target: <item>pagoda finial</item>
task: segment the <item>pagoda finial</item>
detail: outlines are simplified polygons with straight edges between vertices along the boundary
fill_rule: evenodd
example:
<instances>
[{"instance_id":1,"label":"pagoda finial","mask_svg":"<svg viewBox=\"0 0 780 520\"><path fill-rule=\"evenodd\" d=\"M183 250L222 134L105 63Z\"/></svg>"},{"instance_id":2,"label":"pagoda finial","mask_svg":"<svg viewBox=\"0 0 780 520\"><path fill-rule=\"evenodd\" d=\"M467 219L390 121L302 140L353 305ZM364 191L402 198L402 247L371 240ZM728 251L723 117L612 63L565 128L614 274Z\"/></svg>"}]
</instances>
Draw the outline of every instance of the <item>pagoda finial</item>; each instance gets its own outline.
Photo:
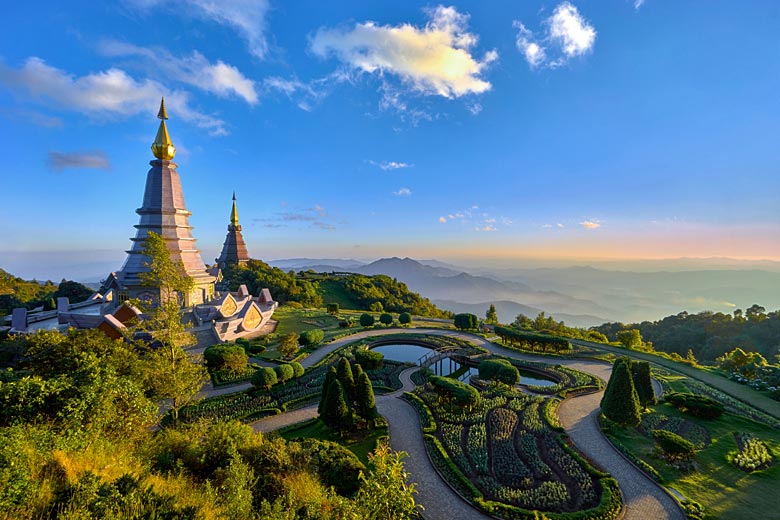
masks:
<instances>
[{"instance_id":1,"label":"pagoda finial","mask_svg":"<svg viewBox=\"0 0 780 520\"><path fill-rule=\"evenodd\" d=\"M233 200L231 213L230 218L231 225L236 226L238 225L238 215L237 211L236 200L235 192L234 190L232 200Z\"/></svg>"},{"instance_id":2,"label":"pagoda finial","mask_svg":"<svg viewBox=\"0 0 780 520\"><path fill-rule=\"evenodd\" d=\"M162 160L172 160L175 155L176 150L170 138L165 121L169 118L164 104L164 98L162 98L160 108L157 117L161 119L157 134L151 148L155 157Z\"/></svg>"}]
</instances>

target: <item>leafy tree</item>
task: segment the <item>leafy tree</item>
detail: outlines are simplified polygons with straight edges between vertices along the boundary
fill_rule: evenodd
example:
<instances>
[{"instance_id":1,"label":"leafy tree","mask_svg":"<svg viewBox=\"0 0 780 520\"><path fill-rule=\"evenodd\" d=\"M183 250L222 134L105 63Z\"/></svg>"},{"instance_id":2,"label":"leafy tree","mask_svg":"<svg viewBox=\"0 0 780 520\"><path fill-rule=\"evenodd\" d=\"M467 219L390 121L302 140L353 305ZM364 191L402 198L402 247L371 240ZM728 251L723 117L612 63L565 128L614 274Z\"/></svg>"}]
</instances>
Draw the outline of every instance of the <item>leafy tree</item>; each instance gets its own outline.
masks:
<instances>
[{"instance_id":1,"label":"leafy tree","mask_svg":"<svg viewBox=\"0 0 780 520\"><path fill-rule=\"evenodd\" d=\"M643 345L643 343L640 331L636 329L629 329L627 330L619 331L617 334L617 339L625 348L635 350L640 349Z\"/></svg>"},{"instance_id":2,"label":"leafy tree","mask_svg":"<svg viewBox=\"0 0 780 520\"><path fill-rule=\"evenodd\" d=\"M346 393L340 381L337 379L330 383L327 391L326 398L323 408L322 418L327 425L340 431L346 430L350 425L350 420L351 414Z\"/></svg>"},{"instance_id":3,"label":"leafy tree","mask_svg":"<svg viewBox=\"0 0 780 520\"><path fill-rule=\"evenodd\" d=\"M467 330L476 329L478 325L478 318L474 314L466 313L456 314L454 317L454 326L461 330Z\"/></svg>"},{"instance_id":4,"label":"leafy tree","mask_svg":"<svg viewBox=\"0 0 780 520\"><path fill-rule=\"evenodd\" d=\"M366 313L365 313L360 316L359 322L362 327L370 327L374 325L375 321L375 319L373 315Z\"/></svg>"},{"instance_id":5,"label":"leafy tree","mask_svg":"<svg viewBox=\"0 0 780 520\"><path fill-rule=\"evenodd\" d=\"M158 399L170 399L173 418L177 423L180 408L195 399L200 390L206 375L205 369L195 358L184 351L182 346L194 343L194 337L186 331L180 315L180 299L191 292L194 282L187 274L181 261L173 261L162 237L150 231L144 242L143 254L150 259L145 265L149 270L140 274L142 284L159 289L159 300L156 306L150 305L146 302L137 302L148 314L148 318L140 323L138 327L149 332L151 336L160 346L149 353L146 376L147 384L153 396Z\"/></svg>"},{"instance_id":6,"label":"leafy tree","mask_svg":"<svg viewBox=\"0 0 780 520\"><path fill-rule=\"evenodd\" d=\"M405 452L392 452L386 443L380 443L373 453L368 455L372 472L363 475L361 487L354 502L358 505L358 517L373 520L416 520L419 516L419 508L415 503L414 496L417 492L415 484L409 484L409 475L404 469L402 459L407 456Z\"/></svg>"},{"instance_id":7,"label":"leafy tree","mask_svg":"<svg viewBox=\"0 0 780 520\"><path fill-rule=\"evenodd\" d=\"M294 370L292 366L288 364L281 364L274 367L275 373L276 371L278 382L282 383L286 382L294 377Z\"/></svg>"},{"instance_id":8,"label":"leafy tree","mask_svg":"<svg viewBox=\"0 0 780 520\"><path fill-rule=\"evenodd\" d=\"M630 361L626 358L620 358L614 364L611 376L601 401L601 409L605 417L622 426L638 426L641 421L639 400L633 382L630 371Z\"/></svg>"},{"instance_id":9,"label":"leafy tree","mask_svg":"<svg viewBox=\"0 0 780 520\"><path fill-rule=\"evenodd\" d=\"M378 414L376 407L375 397L372 384L367 374L361 371L356 382L355 400L356 404L355 408L357 415L367 422L370 428L374 428L374 421Z\"/></svg>"},{"instance_id":10,"label":"leafy tree","mask_svg":"<svg viewBox=\"0 0 780 520\"><path fill-rule=\"evenodd\" d=\"M493 325L498 323L498 317L496 308L494 304L491 304L489 308L486 313L486 323Z\"/></svg>"},{"instance_id":11,"label":"leafy tree","mask_svg":"<svg viewBox=\"0 0 780 520\"><path fill-rule=\"evenodd\" d=\"M392 315L388 313L384 313L380 315L379 319L380 323L381 323L387 326L391 325L394 321Z\"/></svg>"},{"instance_id":12,"label":"leafy tree","mask_svg":"<svg viewBox=\"0 0 780 520\"><path fill-rule=\"evenodd\" d=\"M304 374L305 370L303 366L300 363L296 362L292 362L288 364L293 368L293 374L295 378L301 377Z\"/></svg>"},{"instance_id":13,"label":"leafy tree","mask_svg":"<svg viewBox=\"0 0 780 520\"><path fill-rule=\"evenodd\" d=\"M355 394L355 380L352 372L351 365L348 359L343 356L338 363L337 372L338 380L341 384L349 400L348 402L353 402Z\"/></svg>"},{"instance_id":14,"label":"leafy tree","mask_svg":"<svg viewBox=\"0 0 780 520\"><path fill-rule=\"evenodd\" d=\"M640 406L645 409L650 405L655 404L656 401L654 389L652 383L650 363L646 361L632 361L630 365L633 380L639 401Z\"/></svg>"},{"instance_id":15,"label":"leafy tree","mask_svg":"<svg viewBox=\"0 0 780 520\"><path fill-rule=\"evenodd\" d=\"M317 345L323 341L324 337L324 331L321 329L313 329L302 332L300 335L300 343L305 346L313 346Z\"/></svg>"},{"instance_id":16,"label":"leafy tree","mask_svg":"<svg viewBox=\"0 0 780 520\"><path fill-rule=\"evenodd\" d=\"M335 367L331 366L328 370L325 377L322 387L321 392L321 396L320 401L318 407L318 413L321 417L324 412L324 407L327 400L327 393L330 388L331 383L335 380L337 380L337 372Z\"/></svg>"},{"instance_id":17,"label":"leafy tree","mask_svg":"<svg viewBox=\"0 0 780 520\"><path fill-rule=\"evenodd\" d=\"M332 315L336 315L340 312L340 307L338 303L328 303L326 307L327 312Z\"/></svg>"},{"instance_id":18,"label":"leafy tree","mask_svg":"<svg viewBox=\"0 0 780 520\"><path fill-rule=\"evenodd\" d=\"M278 382L278 377L276 371L270 367L262 367L253 374L250 382L255 386L266 389L269 389Z\"/></svg>"},{"instance_id":19,"label":"leafy tree","mask_svg":"<svg viewBox=\"0 0 780 520\"><path fill-rule=\"evenodd\" d=\"M80 283L63 279L57 288L53 296L55 300L60 297L67 297L71 303L80 302L84 301L92 295L94 291Z\"/></svg>"},{"instance_id":20,"label":"leafy tree","mask_svg":"<svg viewBox=\"0 0 780 520\"><path fill-rule=\"evenodd\" d=\"M233 373L240 374L246 371L248 358L245 349L238 345L220 344L209 347L205 350L203 355L207 368L212 371L227 370Z\"/></svg>"},{"instance_id":21,"label":"leafy tree","mask_svg":"<svg viewBox=\"0 0 780 520\"><path fill-rule=\"evenodd\" d=\"M382 312L384 311L384 307L381 301L376 301L378 302L371 303L369 306L369 311L376 312Z\"/></svg>"},{"instance_id":22,"label":"leafy tree","mask_svg":"<svg viewBox=\"0 0 780 520\"><path fill-rule=\"evenodd\" d=\"M292 358L298 353L299 349L299 340L300 336L296 332L291 332L284 336L281 341L277 349L280 355L284 358Z\"/></svg>"},{"instance_id":23,"label":"leafy tree","mask_svg":"<svg viewBox=\"0 0 780 520\"><path fill-rule=\"evenodd\" d=\"M412 318L411 314L407 312L404 312L400 314L398 320L401 325L407 325L411 324L412 320Z\"/></svg>"},{"instance_id":24,"label":"leafy tree","mask_svg":"<svg viewBox=\"0 0 780 520\"><path fill-rule=\"evenodd\" d=\"M518 314L511 326L516 328L523 329L534 329L534 320L527 316L523 314Z\"/></svg>"}]
</instances>

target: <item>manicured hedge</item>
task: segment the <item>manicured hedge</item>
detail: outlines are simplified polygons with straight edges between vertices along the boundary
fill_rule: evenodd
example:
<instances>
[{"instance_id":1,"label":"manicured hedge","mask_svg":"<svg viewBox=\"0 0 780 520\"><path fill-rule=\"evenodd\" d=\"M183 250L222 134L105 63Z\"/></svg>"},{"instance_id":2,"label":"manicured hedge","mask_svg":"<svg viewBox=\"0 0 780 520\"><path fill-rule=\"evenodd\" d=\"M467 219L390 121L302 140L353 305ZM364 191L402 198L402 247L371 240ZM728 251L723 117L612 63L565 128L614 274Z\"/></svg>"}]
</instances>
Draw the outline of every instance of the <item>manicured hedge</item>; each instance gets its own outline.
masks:
<instances>
[{"instance_id":1,"label":"manicured hedge","mask_svg":"<svg viewBox=\"0 0 780 520\"><path fill-rule=\"evenodd\" d=\"M409 392L405 392L402 397L413 406L417 411L421 422L423 433L433 433L436 429L436 425L432 414L429 408L421 398L414 394Z\"/></svg>"},{"instance_id":2,"label":"manicured hedge","mask_svg":"<svg viewBox=\"0 0 780 520\"><path fill-rule=\"evenodd\" d=\"M435 391L439 397L450 403L454 403L462 407L467 407L471 408L480 403L480 395L477 390L469 385L450 378L438 376L430 376L429 381L433 386Z\"/></svg>"},{"instance_id":3,"label":"manicured hedge","mask_svg":"<svg viewBox=\"0 0 780 520\"><path fill-rule=\"evenodd\" d=\"M675 458L692 456L695 452L695 447L693 443L672 432L665 430L653 430L653 436L660 448L669 456Z\"/></svg>"},{"instance_id":4,"label":"manicured hedge","mask_svg":"<svg viewBox=\"0 0 780 520\"><path fill-rule=\"evenodd\" d=\"M322 329L312 329L302 332L300 335L299 342L304 346L314 346L322 342L324 338L324 333Z\"/></svg>"},{"instance_id":5,"label":"manicured hedge","mask_svg":"<svg viewBox=\"0 0 780 520\"><path fill-rule=\"evenodd\" d=\"M495 333L501 338L503 342L515 346L520 346L524 348L546 352L561 353L572 349L569 339L541 334L534 332L499 326L494 326Z\"/></svg>"},{"instance_id":6,"label":"manicured hedge","mask_svg":"<svg viewBox=\"0 0 780 520\"><path fill-rule=\"evenodd\" d=\"M725 409L723 404L713 399L700 395L688 393L673 392L667 395L665 399L674 406L684 412L694 416L706 419L715 419L719 417L724 413Z\"/></svg>"},{"instance_id":7,"label":"manicured hedge","mask_svg":"<svg viewBox=\"0 0 780 520\"><path fill-rule=\"evenodd\" d=\"M478 367L480 379L503 383L511 386L518 383L520 380L519 370L507 360L503 359L488 359L481 362Z\"/></svg>"},{"instance_id":8,"label":"manicured hedge","mask_svg":"<svg viewBox=\"0 0 780 520\"><path fill-rule=\"evenodd\" d=\"M359 348L354 351L355 360L359 365L366 370L376 370L381 369L383 365L384 355L377 351L363 348Z\"/></svg>"}]
</instances>

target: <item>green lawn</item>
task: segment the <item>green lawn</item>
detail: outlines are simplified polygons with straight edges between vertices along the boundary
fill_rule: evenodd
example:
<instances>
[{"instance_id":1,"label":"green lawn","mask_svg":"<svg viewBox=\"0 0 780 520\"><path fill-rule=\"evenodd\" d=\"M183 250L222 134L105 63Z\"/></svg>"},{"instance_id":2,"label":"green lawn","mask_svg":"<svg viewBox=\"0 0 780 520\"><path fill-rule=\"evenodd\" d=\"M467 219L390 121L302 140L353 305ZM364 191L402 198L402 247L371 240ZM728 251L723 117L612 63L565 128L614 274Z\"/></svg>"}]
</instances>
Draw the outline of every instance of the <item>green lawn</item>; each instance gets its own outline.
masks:
<instances>
[{"instance_id":1,"label":"green lawn","mask_svg":"<svg viewBox=\"0 0 780 520\"><path fill-rule=\"evenodd\" d=\"M656 469L665 480L665 485L676 489L687 497L700 503L706 508L707 518L732 519L763 518L780 518L778 507L780 500L777 494L780 489L780 465L777 461L768 469L750 474L741 471L727 461L727 454L737 449L733 433L742 431L749 432L765 442L776 458L780 453L780 431L727 413L715 421L699 419L683 414L666 403L655 405L652 409L670 417L682 417L706 428L713 439L710 445L696 454L696 471L687 473L676 470L655 454L653 440L635 429L616 429L612 432L619 442Z\"/></svg>"},{"instance_id":2,"label":"green lawn","mask_svg":"<svg viewBox=\"0 0 780 520\"><path fill-rule=\"evenodd\" d=\"M368 465L368 454L374 450L379 439L387 435L387 427L382 427L369 432L364 431L357 434L346 434L343 438L334 432L318 419L314 420L306 421L297 426L280 431L281 436L288 440L311 438L336 442L353 452L364 464Z\"/></svg>"}]
</instances>

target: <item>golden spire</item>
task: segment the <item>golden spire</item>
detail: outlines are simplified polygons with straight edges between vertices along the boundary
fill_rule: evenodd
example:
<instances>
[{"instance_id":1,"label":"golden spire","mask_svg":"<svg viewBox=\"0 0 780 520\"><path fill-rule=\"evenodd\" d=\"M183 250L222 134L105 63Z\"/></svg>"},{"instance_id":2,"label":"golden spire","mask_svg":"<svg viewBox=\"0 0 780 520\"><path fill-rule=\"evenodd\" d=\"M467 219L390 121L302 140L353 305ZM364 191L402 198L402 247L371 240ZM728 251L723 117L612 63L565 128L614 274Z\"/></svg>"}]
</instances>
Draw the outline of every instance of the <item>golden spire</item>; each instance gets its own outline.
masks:
<instances>
[{"instance_id":1,"label":"golden spire","mask_svg":"<svg viewBox=\"0 0 780 520\"><path fill-rule=\"evenodd\" d=\"M155 157L162 160L172 160L175 155L176 150L170 138L165 121L168 118L164 103L164 98L162 98L160 108L157 116L161 121L154 141L151 148Z\"/></svg>"},{"instance_id":2,"label":"golden spire","mask_svg":"<svg viewBox=\"0 0 780 520\"><path fill-rule=\"evenodd\" d=\"M233 192L233 196L232 200L233 200L232 208L231 212L230 219L231 224L235 226L238 225L238 216L236 204L236 199L235 192Z\"/></svg>"}]
</instances>

